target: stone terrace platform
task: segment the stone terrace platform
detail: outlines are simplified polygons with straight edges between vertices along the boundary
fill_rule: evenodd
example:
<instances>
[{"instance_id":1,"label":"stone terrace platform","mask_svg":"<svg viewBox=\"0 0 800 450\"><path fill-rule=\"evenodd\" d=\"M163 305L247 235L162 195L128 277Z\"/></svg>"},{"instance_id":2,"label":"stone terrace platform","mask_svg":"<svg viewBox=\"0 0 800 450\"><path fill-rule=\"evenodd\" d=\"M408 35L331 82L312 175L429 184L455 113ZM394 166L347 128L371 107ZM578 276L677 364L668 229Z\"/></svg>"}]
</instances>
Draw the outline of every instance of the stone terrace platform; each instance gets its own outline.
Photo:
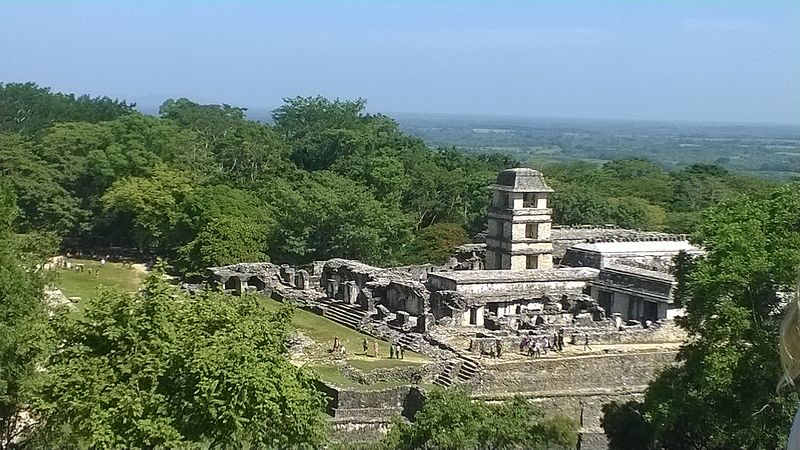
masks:
<instances>
[{"instance_id":1,"label":"stone terrace platform","mask_svg":"<svg viewBox=\"0 0 800 450\"><path fill-rule=\"evenodd\" d=\"M524 270L517 271L503 270L458 271L450 272L435 272L428 274L428 286L436 290L447 290L465 294L502 295L511 292L523 292L530 295L537 291L545 294L550 290L562 292L581 291L587 282L597 279L600 270L592 268L560 268L558 269Z\"/></svg>"}]
</instances>

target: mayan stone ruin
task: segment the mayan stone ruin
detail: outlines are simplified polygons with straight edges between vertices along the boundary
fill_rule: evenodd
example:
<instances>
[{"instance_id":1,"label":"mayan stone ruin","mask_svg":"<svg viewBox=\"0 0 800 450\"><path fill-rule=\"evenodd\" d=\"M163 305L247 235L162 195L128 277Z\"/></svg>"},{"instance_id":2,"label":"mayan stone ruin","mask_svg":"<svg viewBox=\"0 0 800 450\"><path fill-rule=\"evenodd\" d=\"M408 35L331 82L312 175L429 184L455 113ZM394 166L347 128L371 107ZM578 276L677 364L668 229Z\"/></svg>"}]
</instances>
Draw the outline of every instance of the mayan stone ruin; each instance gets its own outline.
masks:
<instances>
[{"instance_id":1,"label":"mayan stone ruin","mask_svg":"<svg viewBox=\"0 0 800 450\"><path fill-rule=\"evenodd\" d=\"M519 393L549 411L560 411L578 420L581 427L580 449L605 448L607 444L599 422L603 403L640 397L657 371L673 363L684 334L673 323L682 310L672 297L677 283L671 272L678 253L697 254L703 252L681 235L597 227L560 227L552 224L551 189L539 171L519 167L501 172L490 189L487 231L473 243L456 248L447 264L383 268L345 259L323 260L303 269L269 263L249 263L207 269L208 283L230 293L258 292L281 302L288 302L330 320L431 358L422 367L398 367L365 372L341 362L342 373L354 382L367 385L387 380L402 381L399 387L360 391L323 382L319 388L330 397L328 412L339 439L362 440L381 435L397 414L412 418L431 386L466 389L476 400L501 401Z\"/></svg>"}]
</instances>

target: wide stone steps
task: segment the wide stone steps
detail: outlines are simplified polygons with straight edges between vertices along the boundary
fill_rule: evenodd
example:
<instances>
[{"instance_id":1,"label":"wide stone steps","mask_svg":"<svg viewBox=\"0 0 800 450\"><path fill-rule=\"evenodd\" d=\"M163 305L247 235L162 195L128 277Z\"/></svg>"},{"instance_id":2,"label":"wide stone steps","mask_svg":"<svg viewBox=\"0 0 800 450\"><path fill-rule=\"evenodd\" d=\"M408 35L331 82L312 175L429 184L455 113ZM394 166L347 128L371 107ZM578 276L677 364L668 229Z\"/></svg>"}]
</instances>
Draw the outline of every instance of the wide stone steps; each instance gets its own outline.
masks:
<instances>
[{"instance_id":1,"label":"wide stone steps","mask_svg":"<svg viewBox=\"0 0 800 450\"><path fill-rule=\"evenodd\" d=\"M407 333L402 335L398 341L404 348L409 349L416 351L420 350L420 345L418 341L418 336L414 334Z\"/></svg>"},{"instance_id":2,"label":"wide stone steps","mask_svg":"<svg viewBox=\"0 0 800 450\"><path fill-rule=\"evenodd\" d=\"M327 318L350 328L358 329L365 317L366 311L361 310L354 306L345 305L340 303L326 302L321 304L323 311L323 317Z\"/></svg>"},{"instance_id":3,"label":"wide stone steps","mask_svg":"<svg viewBox=\"0 0 800 450\"><path fill-rule=\"evenodd\" d=\"M450 387L453 383L453 371L456 366L456 362L451 360L446 365L444 370L434 380L434 384L445 388Z\"/></svg>"},{"instance_id":4,"label":"wide stone steps","mask_svg":"<svg viewBox=\"0 0 800 450\"><path fill-rule=\"evenodd\" d=\"M349 316L340 313L335 311L324 310L323 316L333 321L345 326L349 328L357 329L360 322L359 320Z\"/></svg>"},{"instance_id":5,"label":"wide stone steps","mask_svg":"<svg viewBox=\"0 0 800 450\"><path fill-rule=\"evenodd\" d=\"M448 362L443 372L434 379L434 384L441 386L446 388L458 383L466 383L472 380L480 370L480 365L475 361L469 358L463 357L459 357Z\"/></svg>"},{"instance_id":6,"label":"wide stone steps","mask_svg":"<svg viewBox=\"0 0 800 450\"><path fill-rule=\"evenodd\" d=\"M459 372L458 370L457 379L458 381L464 383L470 381L479 370L479 368L471 362L465 360L461 365Z\"/></svg>"}]
</instances>

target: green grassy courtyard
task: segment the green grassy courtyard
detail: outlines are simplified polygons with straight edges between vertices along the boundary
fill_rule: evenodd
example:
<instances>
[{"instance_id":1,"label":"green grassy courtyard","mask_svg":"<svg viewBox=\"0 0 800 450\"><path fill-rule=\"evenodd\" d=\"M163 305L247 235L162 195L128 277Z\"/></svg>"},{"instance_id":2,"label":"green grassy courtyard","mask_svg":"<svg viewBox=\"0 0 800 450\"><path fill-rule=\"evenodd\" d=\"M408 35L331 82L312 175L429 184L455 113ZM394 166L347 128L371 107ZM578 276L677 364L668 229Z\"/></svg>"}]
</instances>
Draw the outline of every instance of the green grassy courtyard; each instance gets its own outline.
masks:
<instances>
[{"instance_id":1,"label":"green grassy courtyard","mask_svg":"<svg viewBox=\"0 0 800 450\"><path fill-rule=\"evenodd\" d=\"M136 268L123 267L121 263L108 262L103 266L100 261L81 259L70 259L73 269L62 269L57 271L54 283L67 297L79 297L84 301L97 295L99 286L120 289L131 292L136 292L143 282L145 275L144 271ZM84 269L81 273L75 270L75 265L83 264Z\"/></svg>"}]
</instances>

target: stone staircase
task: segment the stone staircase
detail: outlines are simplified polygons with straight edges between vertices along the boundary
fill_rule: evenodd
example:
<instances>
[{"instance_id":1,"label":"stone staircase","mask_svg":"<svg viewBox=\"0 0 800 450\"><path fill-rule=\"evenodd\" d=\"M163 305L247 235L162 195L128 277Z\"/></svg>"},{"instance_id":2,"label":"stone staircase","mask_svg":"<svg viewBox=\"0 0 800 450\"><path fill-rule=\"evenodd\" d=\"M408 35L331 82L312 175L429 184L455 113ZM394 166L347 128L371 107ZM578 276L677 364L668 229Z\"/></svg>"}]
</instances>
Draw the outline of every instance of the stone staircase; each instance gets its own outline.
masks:
<instances>
[{"instance_id":1,"label":"stone staircase","mask_svg":"<svg viewBox=\"0 0 800 450\"><path fill-rule=\"evenodd\" d=\"M435 378L433 383L444 388L450 387L453 383L453 376L454 372L457 372L457 364L456 360L451 360L447 362L444 370Z\"/></svg>"},{"instance_id":2,"label":"stone staircase","mask_svg":"<svg viewBox=\"0 0 800 450\"><path fill-rule=\"evenodd\" d=\"M323 316L333 321L350 328L358 330L366 317L366 311L361 309L356 305L349 305L341 302L329 301L321 301L319 303Z\"/></svg>"},{"instance_id":3,"label":"stone staircase","mask_svg":"<svg viewBox=\"0 0 800 450\"><path fill-rule=\"evenodd\" d=\"M477 362L470 358L462 357L459 358L462 360L462 363L456 377L457 382L461 383L465 383L470 381L480 370L480 366Z\"/></svg>"},{"instance_id":4,"label":"stone staircase","mask_svg":"<svg viewBox=\"0 0 800 450\"><path fill-rule=\"evenodd\" d=\"M427 336L416 332L406 331L379 321L370 322L369 312L356 305L347 304L341 301L328 298L319 298L314 301L313 307L307 309L314 313L322 316L339 324L358 331L390 342L399 343L407 350L413 351L427 356L436 360L442 360L453 357L455 352L450 349L429 342Z\"/></svg>"},{"instance_id":5,"label":"stone staircase","mask_svg":"<svg viewBox=\"0 0 800 450\"><path fill-rule=\"evenodd\" d=\"M446 388L453 386L455 384L462 384L471 381L480 370L480 365L474 359L462 356L449 360L443 371L434 380L434 384Z\"/></svg>"},{"instance_id":6,"label":"stone staircase","mask_svg":"<svg viewBox=\"0 0 800 450\"><path fill-rule=\"evenodd\" d=\"M403 333L397 342L402 345L405 349L409 349L415 351L420 351L420 346L419 339L421 335L414 333Z\"/></svg>"}]
</instances>

